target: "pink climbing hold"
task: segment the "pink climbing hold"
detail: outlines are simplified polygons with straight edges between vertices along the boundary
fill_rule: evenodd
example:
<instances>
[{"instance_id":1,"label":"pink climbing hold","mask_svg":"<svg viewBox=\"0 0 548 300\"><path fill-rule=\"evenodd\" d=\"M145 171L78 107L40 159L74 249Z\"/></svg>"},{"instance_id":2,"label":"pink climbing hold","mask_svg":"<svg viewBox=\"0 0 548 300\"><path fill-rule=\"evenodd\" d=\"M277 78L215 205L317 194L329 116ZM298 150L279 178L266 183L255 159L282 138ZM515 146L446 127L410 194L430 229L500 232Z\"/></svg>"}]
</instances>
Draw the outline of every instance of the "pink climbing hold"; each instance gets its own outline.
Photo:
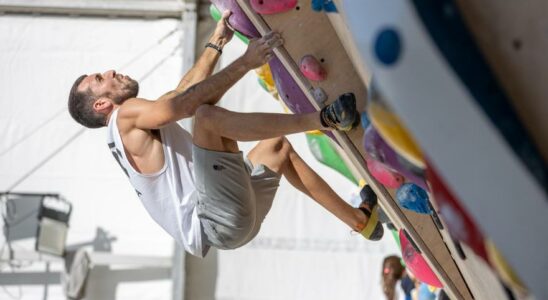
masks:
<instances>
[{"instance_id":1,"label":"pink climbing hold","mask_svg":"<svg viewBox=\"0 0 548 300\"><path fill-rule=\"evenodd\" d=\"M402 257L407 267L411 272L418 280L434 287L443 288L443 285L420 253L415 250L415 248L406 235L403 230L400 230L399 235L402 253Z\"/></svg>"},{"instance_id":2,"label":"pink climbing hold","mask_svg":"<svg viewBox=\"0 0 548 300\"><path fill-rule=\"evenodd\" d=\"M375 160L367 158L366 161L368 169L371 173L373 177L386 187L396 189L400 187L404 182L405 180L403 176L396 172L391 170L383 164Z\"/></svg>"},{"instance_id":3,"label":"pink climbing hold","mask_svg":"<svg viewBox=\"0 0 548 300\"><path fill-rule=\"evenodd\" d=\"M282 13L291 10L297 6L297 0L251 0L250 3L254 11L260 14L264 15Z\"/></svg>"},{"instance_id":4,"label":"pink climbing hold","mask_svg":"<svg viewBox=\"0 0 548 300\"><path fill-rule=\"evenodd\" d=\"M314 56L310 55L305 55L300 62L300 70L305 77L313 81L322 81L326 79L327 75L326 71L321 64Z\"/></svg>"}]
</instances>

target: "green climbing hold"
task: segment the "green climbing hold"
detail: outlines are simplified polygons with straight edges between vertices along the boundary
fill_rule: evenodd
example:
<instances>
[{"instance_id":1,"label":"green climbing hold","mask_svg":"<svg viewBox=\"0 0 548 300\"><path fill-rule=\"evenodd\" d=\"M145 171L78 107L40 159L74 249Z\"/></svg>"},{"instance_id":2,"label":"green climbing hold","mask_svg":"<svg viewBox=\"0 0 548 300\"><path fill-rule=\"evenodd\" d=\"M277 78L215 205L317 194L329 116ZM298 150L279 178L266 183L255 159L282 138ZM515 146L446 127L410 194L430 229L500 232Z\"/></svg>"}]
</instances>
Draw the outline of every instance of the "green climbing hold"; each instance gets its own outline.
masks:
<instances>
[{"instance_id":1,"label":"green climbing hold","mask_svg":"<svg viewBox=\"0 0 548 300\"><path fill-rule=\"evenodd\" d=\"M336 148L332 141L324 134L320 132L307 132L306 135L309 148L316 159L323 164L335 170L357 185L358 185L358 180L355 178L338 153Z\"/></svg>"},{"instance_id":2,"label":"green climbing hold","mask_svg":"<svg viewBox=\"0 0 548 300\"><path fill-rule=\"evenodd\" d=\"M401 249L401 244L399 235L397 230L396 229L392 229L390 230L395 241L398 247L398 249ZM403 259L400 259L401 264L405 267L406 267L406 265Z\"/></svg>"},{"instance_id":3,"label":"green climbing hold","mask_svg":"<svg viewBox=\"0 0 548 300\"><path fill-rule=\"evenodd\" d=\"M262 79L258 77L257 80L258 78L259 85L267 92L271 92L268 89L268 87L266 83Z\"/></svg>"}]
</instances>

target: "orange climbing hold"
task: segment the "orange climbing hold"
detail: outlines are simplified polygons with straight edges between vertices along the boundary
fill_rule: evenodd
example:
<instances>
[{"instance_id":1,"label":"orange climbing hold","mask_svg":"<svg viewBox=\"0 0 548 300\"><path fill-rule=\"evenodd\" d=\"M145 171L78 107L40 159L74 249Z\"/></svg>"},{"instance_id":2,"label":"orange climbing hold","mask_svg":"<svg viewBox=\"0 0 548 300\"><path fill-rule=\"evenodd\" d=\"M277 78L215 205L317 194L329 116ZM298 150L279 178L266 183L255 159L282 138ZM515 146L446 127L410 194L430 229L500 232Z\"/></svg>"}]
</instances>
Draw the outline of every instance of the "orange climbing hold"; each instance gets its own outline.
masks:
<instances>
[{"instance_id":1,"label":"orange climbing hold","mask_svg":"<svg viewBox=\"0 0 548 300\"><path fill-rule=\"evenodd\" d=\"M251 0L250 2L251 6L257 13L265 15L272 14L276 14L285 12L291 10L297 6L297 0Z\"/></svg>"},{"instance_id":2,"label":"orange climbing hold","mask_svg":"<svg viewBox=\"0 0 548 300\"><path fill-rule=\"evenodd\" d=\"M325 80L327 76L327 72L322 66L320 62L314 56L310 55L306 55L301 59L300 64L300 70L305 77L313 81L321 81Z\"/></svg>"}]
</instances>

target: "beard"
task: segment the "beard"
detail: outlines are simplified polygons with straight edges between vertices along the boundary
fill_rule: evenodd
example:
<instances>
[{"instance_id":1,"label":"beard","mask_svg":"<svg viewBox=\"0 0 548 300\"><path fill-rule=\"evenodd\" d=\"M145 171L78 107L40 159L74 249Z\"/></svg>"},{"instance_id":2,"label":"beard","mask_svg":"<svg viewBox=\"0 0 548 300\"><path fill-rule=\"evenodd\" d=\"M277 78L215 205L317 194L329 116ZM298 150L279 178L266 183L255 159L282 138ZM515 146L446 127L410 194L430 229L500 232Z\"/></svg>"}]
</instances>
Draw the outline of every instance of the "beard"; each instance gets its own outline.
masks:
<instances>
[{"instance_id":1,"label":"beard","mask_svg":"<svg viewBox=\"0 0 548 300\"><path fill-rule=\"evenodd\" d=\"M128 77L127 81L125 82L124 83L123 87L122 87L120 95L116 97L112 97L113 102L118 105L122 104L122 103L131 98L133 98L137 97L139 90L139 83L135 80Z\"/></svg>"},{"instance_id":2,"label":"beard","mask_svg":"<svg viewBox=\"0 0 548 300\"><path fill-rule=\"evenodd\" d=\"M124 90L127 94L128 99L129 98L133 98L137 97L139 90L139 84L136 80L129 78L128 81L128 83L124 89Z\"/></svg>"}]
</instances>

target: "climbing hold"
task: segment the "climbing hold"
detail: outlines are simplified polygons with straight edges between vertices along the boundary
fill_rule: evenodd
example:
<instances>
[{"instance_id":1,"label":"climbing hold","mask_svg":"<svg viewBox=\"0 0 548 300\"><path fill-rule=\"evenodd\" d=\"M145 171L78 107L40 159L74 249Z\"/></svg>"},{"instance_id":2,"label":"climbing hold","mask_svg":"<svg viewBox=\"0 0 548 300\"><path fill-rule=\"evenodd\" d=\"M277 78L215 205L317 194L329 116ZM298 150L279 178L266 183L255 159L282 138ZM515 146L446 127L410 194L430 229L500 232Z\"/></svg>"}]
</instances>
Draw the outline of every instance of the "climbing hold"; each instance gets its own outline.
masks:
<instances>
[{"instance_id":1,"label":"climbing hold","mask_svg":"<svg viewBox=\"0 0 548 300\"><path fill-rule=\"evenodd\" d=\"M323 10L325 10L327 12L337 12L337 9L335 3L331 0L312 0L312 9L319 12Z\"/></svg>"},{"instance_id":2,"label":"climbing hold","mask_svg":"<svg viewBox=\"0 0 548 300\"><path fill-rule=\"evenodd\" d=\"M308 100L306 96L295 81L282 63L277 57L273 57L269 62L271 73L274 79L276 87L281 98L292 112L301 114L304 113L308 113L316 111L316 110Z\"/></svg>"},{"instance_id":3,"label":"climbing hold","mask_svg":"<svg viewBox=\"0 0 548 300\"><path fill-rule=\"evenodd\" d=\"M418 297L416 298L423 300L434 300L437 298L436 287L432 287L427 284L423 283L420 283L418 290Z\"/></svg>"},{"instance_id":4,"label":"climbing hold","mask_svg":"<svg viewBox=\"0 0 548 300\"><path fill-rule=\"evenodd\" d=\"M378 91L371 84L369 99L367 106L367 110L372 123L383 138L398 154L419 168L424 169L425 165L421 149L420 148L409 131L400 120L399 116L394 113L388 106Z\"/></svg>"},{"instance_id":5,"label":"climbing hold","mask_svg":"<svg viewBox=\"0 0 548 300\"><path fill-rule=\"evenodd\" d=\"M257 78L260 85L265 91L270 93L269 88L265 81L259 77Z\"/></svg>"},{"instance_id":6,"label":"climbing hold","mask_svg":"<svg viewBox=\"0 0 548 300\"><path fill-rule=\"evenodd\" d=\"M431 206L429 204L429 198L425 190L415 184L411 183L406 183L397 190L396 197L401 206L405 208L421 214L432 214Z\"/></svg>"},{"instance_id":7,"label":"climbing hold","mask_svg":"<svg viewBox=\"0 0 548 300\"><path fill-rule=\"evenodd\" d=\"M305 55L301 60L299 66L302 73L305 77L313 81L317 81L317 82L325 80L327 76L327 73L321 64L314 56L310 55Z\"/></svg>"},{"instance_id":8,"label":"climbing hold","mask_svg":"<svg viewBox=\"0 0 548 300\"><path fill-rule=\"evenodd\" d=\"M257 79L260 86L276 100L279 100L279 95L275 87L273 88L267 84L264 80L259 77Z\"/></svg>"},{"instance_id":9,"label":"climbing hold","mask_svg":"<svg viewBox=\"0 0 548 300\"><path fill-rule=\"evenodd\" d=\"M363 140L364 149L372 158L382 163L401 174L410 181L418 185L424 189L428 189L424 178L409 168L404 164L400 163L405 160L397 154L384 140L373 126L371 125L365 129Z\"/></svg>"},{"instance_id":10,"label":"climbing hold","mask_svg":"<svg viewBox=\"0 0 548 300\"><path fill-rule=\"evenodd\" d=\"M285 12L291 10L297 6L297 0L251 0L250 2L251 6L255 12L265 15L272 14L276 14Z\"/></svg>"},{"instance_id":11,"label":"climbing hold","mask_svg":"<svg viewBox=\"0 0 548 300\"><path fill-rule=\"evenodd\" d=\"M375 160L371 159L366 159L367 166L373 177L386 187L395 189L399 187L403 184L405 180L403 176L398 173L391 170L387 167L381 163Z\"/></svg>"},{"instance_id":12,"label":"climbing hold","mask_svg":"<svg viewBox=\"0 0 548 300\"><path fill-rule=\"evenodd\" d=\"M270 68L268 64L264 64L264 65L260 67L255 69L255 72L259 78L264 84L265 85L268 92L272 92L276 89L275 84Z\"/></svg>"},{"instance_id":13,"label":"climbing hold","mask_svg":"<svg viewBox=\"0 0 548 300\"><path fill-rule=\"evenodd\" d=\"M282 63L277 57L273 57L269 62L270 69L275 82L276 88L282 101L284 102L291 112L300 114L313 112L317 111L308 100L308 99L304 93ZM336 141L336 140L332 132L327 131L323 132L332 139Z\"/></svg>"},{"instance_id":14,"label":"climbing hold","mask_svg":"<svg viewBox=\"0 0 548 300\"><path fill-rule=\"evenodd\" d=\"M269 93L276 99L280 98L279 97L275 84L274 80L272 76L270 68L268 64L264 64L264 65L254 70L258 76L258 80L262 88Z\"/></svg>"},{"instance_id":15,"label":"climbing hold","mask_svg":"<svg viewBox=\"0 0 548 300\"><path fill-rule=\"evenodd\" d=\"M489 262L484 241L485 239L479 228L473 219L454 195L454 194L437 173L435 169L429 161L427 161L427 178L429 183L440 214L447 225L448 230L452 237L468 245L473 251L487 262Z\"/></svg>"},{"instance_id":16,"label":"climbing hold","mask_svg":"<svg viewBox=\"0 0 548 300\"><path fill-rule=\"evenodd\" d=\"M523 282L508 263L506 259L503 256L498 250L492 241L486 240L486 248L489 259L489 261L499 275L503 282L504 282L513 288L517 290L522 294L527 294L527 287L523 283Z\"/></svg>"},{"instance_id":17,"label":"climbing hold","mask_svg":"<svg viewBox=\"0 0 548 300\"><path fill-rule=\"evenodd\" d=\"M328 101L327 95L323 89L319 87L316 87L311 90L313 96L315 100L322 109L326 104L327 99Z\"/></svg>"},{"instance_id":18,"label":"climbing hold","mask_svg":"<svg viewBox=\"0 0 548 300\"><path fill-rule=\"evenodd\" d=\"M399 248L401 249L401 244L400 239L398 233L399 232L395 229L390 229L390 230L392 233L392 235Z\"/></svg>"},{"instance_id":19,"label":"climbing hold","mask_svg":"<svg viewBox=\"0 0 548 300\"><path fill-rule=\"evenodd\" d=\"M228 20L228 24L235 30L241 33L248 38L260 38L260 34L258 31L240 7L236 0L210 0L215 5L217 9L221 12L228 10L232 12Z\"/></svg>"},{"instance_id":20,"label":"climbing hold","mask_svg":"<svg viewBox=\"0 0 548 300\"><path fill-rule=\"evenodd\" d=\"M222 15L215 5L211 4L209 10L210 10L210 14L215 21L219 21L221 19ZM235 31L235 35L243 42L246 44L249 44L249 39L246 37L241 33L237 31Z\"/></svg>"},{"instance_id":21,"label":"climbing hold","mask_svg":"<svg viewBox=\"0 0 548 300\"><path fill-rule=\"evenodd\" d=\"M401 247L402 257L407 267L416 278L420 281L436 287L442 288L443 286L435 274L422 256L421 253L416 250L410 238L405 232L404 230L400 230L399 234Z\"/></svg>"},{"instance_id":22,"label":"climbing hold","mask_svg":"<svg viewBox=\"0 0 548 300\"><path fill-rule=\"evenodd\" d=\"M326 136L319 131L315 131L313 132L307 132L306 136L309 148L313 155L318 161L327 166L335 170L341 174L354 183L358 185L358 182L339 154L340 150L337 145Z\"/></svg>"},{"instance_id":23,"label":"climbing hold","mask_svg":"<svg viewBox=\"0 0 548 300\"><path fill-rule=\"evenodd\" d=\"M370 121L368 117L366 112L362 112L361 115L361 124L364 129L365 129L370 125Z\"/></svg>"},{"instance_id":24,"label":"climbing hold","mask_svg":"<svg viewBox=\"0 0 548 300\"><path fill-rule=\"evenodd\" d=\"M377 36L374 45L374 51L377 58L380 62L388 66L392 65L396 63L401 53L402 43L400 37L398 33L395 29L390 28L386 28L381 31Z\"/></svg>"},{"instance_id":25,"label":"climbing hold","mask_svg":"<svg viewBox=\"0 0 548 300\"><path fill-rule=\"evenodd\" d=\"M272 76L270 66L267 64L265 64L260 67L256 69L255 70L255 71L260 78L265 81L266 84L271 87L274 88L275 84L274 80Z\"/></svg>"}]
</instances>

